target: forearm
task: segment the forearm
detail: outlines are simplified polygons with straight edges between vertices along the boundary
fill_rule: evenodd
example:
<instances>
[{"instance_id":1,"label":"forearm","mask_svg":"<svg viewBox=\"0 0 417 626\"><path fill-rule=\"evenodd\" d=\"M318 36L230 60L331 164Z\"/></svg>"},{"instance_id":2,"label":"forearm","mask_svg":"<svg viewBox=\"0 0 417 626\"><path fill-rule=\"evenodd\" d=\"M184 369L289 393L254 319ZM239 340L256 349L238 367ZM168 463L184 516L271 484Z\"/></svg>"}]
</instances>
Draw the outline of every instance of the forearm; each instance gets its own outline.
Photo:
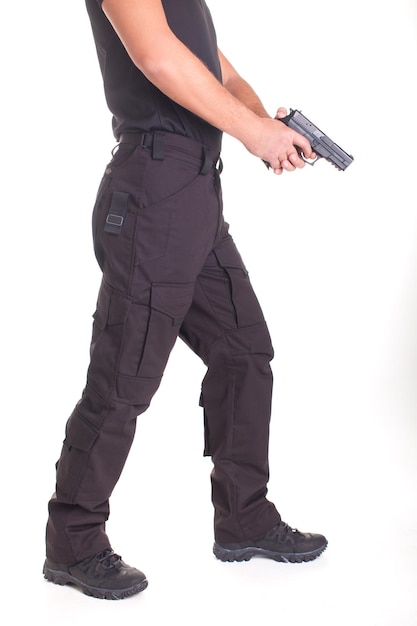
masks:
<instances>
[{"instance_id":1,"label":"forearm","mask_svg":"<svg viewBox=\"0 0 417 626\"><path fill-rule=\"evenodd\" d=\"M223 79L223 84L226 89L249 109L257 115L257 116L266 118L270 117L259 97L255 92L248 82L244 80L219 49L219 58L221 63Z\"/></svg>"},{"instance_id":2,"label":"forearm","mask_svg":"<svg viewBox=\"0 0 417 626\"><path fill-rule=\"evenodd\" d=\"M188 49L181 49L175 44L172 50L172 54L165 55L157 61L153 60L152 67L145 67L144 71L148 78L166 95L179 104L226 133L232 135L246 145L255 131L258 116L263 117L267 116L262 106L252 95L249 89L244 91L241 84L235 91L221 84L207 69L199 60L189 53Z\"/></svg>"},{"instance_id":3,"label":"forearm","mask_svg":"<svg viewBox=\"0 0 417 626\"><path fill-rule=\"evenodd\" d=\"M258 116L265 118L271 117L267 112L258 96L249 84L245 80L240 77L236 77L225 86L227 90L250 110Z\"/></svg>"}]
</instances>

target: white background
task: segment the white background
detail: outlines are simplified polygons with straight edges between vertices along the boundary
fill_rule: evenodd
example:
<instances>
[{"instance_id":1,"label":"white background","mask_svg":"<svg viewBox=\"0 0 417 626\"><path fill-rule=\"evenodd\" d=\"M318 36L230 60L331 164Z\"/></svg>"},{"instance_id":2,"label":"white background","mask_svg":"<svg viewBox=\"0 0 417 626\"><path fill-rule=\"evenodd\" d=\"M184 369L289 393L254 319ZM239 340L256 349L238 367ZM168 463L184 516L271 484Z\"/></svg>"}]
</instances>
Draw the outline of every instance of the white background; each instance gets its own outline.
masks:
<instances>
[{"instance_id":1,"label":"white background","mask_svg":"<svg viewBox=\"0 0 417 626\"><path fill-rule=\"evenodd\" d=\"M112 497L112 516L107 528L115 549L128 562L144 570L151 584L143 594L121 602L96 601L70 588L59 588L42 580L46 505L54 486L54 465L60 450L65 422L84 385L93 310L100 278L91 245L91 211L99 179L114 143L88 20L82 0L20 1L3 6L1 48L3 146L1 158L2 412L2 607L12 609L8 624L35 617L47 625L136 620L150 625L168 622L187 624L269 623L374 626L417 626L417 508L416 503L417 327L416 86L417 10L415 0L282 1L210 0L221 49L257 91L272 114L280 106L298 108L356 159L344 173L323 162L277 178L235 141L225 137L223 181L226 217L248 268L269 325L276 353L273 363L275 386L270 452L271 468L270 495L288 524L328 535L329 549L314 563L293 566L257 559L241 564L222 564L213 557L209 474L211 461L202 457L203 433L201 409L197 406L204 366L179 342L174 350L161 387L148 412L138 420L137 436L124 473Z\"/></svg>"}]
</instances>

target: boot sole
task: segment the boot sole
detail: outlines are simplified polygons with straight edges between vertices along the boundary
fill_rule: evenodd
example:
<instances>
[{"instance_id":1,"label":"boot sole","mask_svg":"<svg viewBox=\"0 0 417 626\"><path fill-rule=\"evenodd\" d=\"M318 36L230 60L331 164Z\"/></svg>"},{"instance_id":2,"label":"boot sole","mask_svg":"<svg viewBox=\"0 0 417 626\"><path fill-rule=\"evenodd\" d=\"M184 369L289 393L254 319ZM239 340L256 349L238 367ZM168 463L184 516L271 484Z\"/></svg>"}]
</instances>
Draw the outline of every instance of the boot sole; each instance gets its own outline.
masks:
<instances>
[{"instance_id":1,"label":"boot sole","mask_svg":"<svg viewBox=\"0 0 417 626\"><path fill-rule=\"evenodd\" d=\"M144 590L148 585L148 581L145 579L139 583L128 588L122 589L105 589L92 586L85 583L65 572L50 569L44 564L43 570L44 578L50 582L61 586L69 584L79 587L83 593L89 596L100 599L117 600L126 598L134 595Z\"/></svg>"},{"instance_id":2,"label":"boot sole","mask_svg":"<svg viewBox=\"0 0 417 626\"><path fill-rule=\"evenodd\" d=\"M232 550L223 547L216 543L214 543L213 552L216 558L224 562L236 562L248 561L255 556L260 556L274 560L278 562L293 563L299 563L311 561L315 559L321 555L327 547L327 543L313 551L301 553L280 553L262 548L256 547L250 547Z\"/></svg>"}]
</instances>

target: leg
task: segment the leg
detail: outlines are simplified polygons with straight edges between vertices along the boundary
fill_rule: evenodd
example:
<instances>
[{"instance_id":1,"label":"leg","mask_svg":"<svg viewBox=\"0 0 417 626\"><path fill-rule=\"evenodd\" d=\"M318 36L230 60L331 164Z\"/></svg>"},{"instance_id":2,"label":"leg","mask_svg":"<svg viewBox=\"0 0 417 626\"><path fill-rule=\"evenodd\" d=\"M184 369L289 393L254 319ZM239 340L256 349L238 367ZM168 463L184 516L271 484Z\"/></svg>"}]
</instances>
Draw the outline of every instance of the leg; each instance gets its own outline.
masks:
<instances>
[{"instance_id":1,"label":"leg","mask_svg":"<svg viewBox=\"0 0 417 626\"><path fill-rule=\"evenodd\" d=\"M274 506L267 500L269 427L272 389L272 375L269 364L273 354L270 339L259 305L251 287L245 268L231 238L225 232L209 257L197 281L192 305L181 328L181 336L209 367L203 382L201 400L204 409L206 444L205 454L211 454L214 465L212 476L212 496L215 512L214 525L215 535L214 554L223 561L246 560L258 555L284 562L300 562L315 559L327 547L327 541L323 535L298 532L283 522Z\"/></svg>"},{"instance_id":2,"label":"leg","mask_svg":"<svg viewBox=\"0 0 417 626\"><path fill-rule=\"evenodd\" d=\"M206 443L205 454L212 456L214 467L212 474L212 494L215 513L215 536L217 540L227 542L242 540L261 535L280 522L280 517L274 506L266 499L268 477L268 448L272 385L272 374L269 363L273 355L269 334L259 305L239 254L232 239L224 228L223 236L208 257L196 283L193 302L181 328L181 336L209 367L202 386L201 404L204 408Z\"/></svg>"},{"instance_id":3,"label":"leg","mask_svg":"<svg viewBox=\"0 0 417 626\"><path fill-rule=\"evenodd\" d=\"M201 146L185 138L169 136L166 141L163 159L153 159L151 150L124 144L108 168L97 198L93 219L95 250L103 275L94 321L90 364L84 393L67 423L65 440L57 467L56 494L50 499L47 532L47 557L58 563L75 563L109 548L110 542L104 530L109 511L109 498L122 470L134 437L136 417L146 410L160 383L167 360L192 299L195 280L216 236L220 212L219 193L213 178L213 170L202 172Z\"/></svg>"}]
</instances>

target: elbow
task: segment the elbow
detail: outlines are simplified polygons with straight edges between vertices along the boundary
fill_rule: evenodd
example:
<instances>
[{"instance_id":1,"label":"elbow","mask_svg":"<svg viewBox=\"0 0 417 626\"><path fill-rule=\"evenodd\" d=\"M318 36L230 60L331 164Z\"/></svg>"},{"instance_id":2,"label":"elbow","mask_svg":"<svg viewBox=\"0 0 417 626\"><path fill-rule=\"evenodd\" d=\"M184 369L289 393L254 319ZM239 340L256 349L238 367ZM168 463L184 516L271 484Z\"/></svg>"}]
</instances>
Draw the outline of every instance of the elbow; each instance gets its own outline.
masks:
<instances>
[{"instance_id":1,"label":"elbow","mask_svg":"<svg viewBox=\"0 0 417 626\"><path fill-rule=\"evenodd\" d=\"M146 53L148 54L132 55L132 59L136 66L144 75L149 81L159 88L164 82L164 77L169 76L169 59L165 58L158 54L152 53Z\"/></svg>"},{"instance_id":2,"label":"elbow","mask_svg":"<svg viewBox=\"0 0 417 626\"><path fill-rule=\"evenodd\" d=\"M136 66L147 78L153 82L153 78L159 74L161 70L161 63L155 54L149 53L144 54L131 54L131 58Z\"/></svg>"}]
</instances>

